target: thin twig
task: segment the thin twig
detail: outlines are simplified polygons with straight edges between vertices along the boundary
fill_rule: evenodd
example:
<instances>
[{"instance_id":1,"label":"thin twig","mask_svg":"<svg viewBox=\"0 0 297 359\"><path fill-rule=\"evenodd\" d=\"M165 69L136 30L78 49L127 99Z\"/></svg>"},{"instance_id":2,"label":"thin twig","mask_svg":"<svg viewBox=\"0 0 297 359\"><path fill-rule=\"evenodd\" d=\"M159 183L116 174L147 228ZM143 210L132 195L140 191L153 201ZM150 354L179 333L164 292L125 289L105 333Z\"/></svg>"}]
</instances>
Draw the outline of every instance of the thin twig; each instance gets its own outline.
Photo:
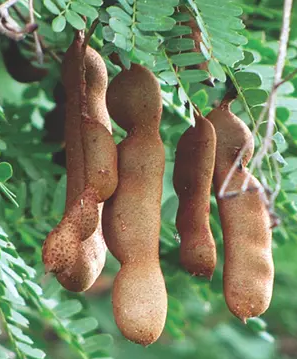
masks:
<instances>
[{"instance_id":1,"label":"thin twig","mask_svg":"<svg viewBox=\"0 0 297 359\"><path fill-rule=\"evenodd\" d=\"M83 46L86 47L88 44L91 37L95 31L96 28L99 23L99 17L95 19L92 24L89 30L85 36L84 42Z\"/></svg>"},{"instance_id":2,"label":"thin twig","mask_svg":"<svg viewBox=\"0 0 297 359\"><path fill-rule=\"evenodd\" d=\"M43 51L47 52L52 58L54 60L61 65L62 61L58 55L57 56L56 52L49 48L44 42L42 38L38 35L38 38ZM19 19L25 23L27 22L27 18L23 15L17 7L18 6L13 5L12 7Z\"/></svg>"},{"instance_id":3,"label":"thin twig","mask_svg":"<svg viewBox=\"0 0 297 359\"><path fill-rule=\"evenodd\" d=\"M36 31L34 31L33 34L34 39L35 43L35 47L36 57L39 64L42 64L44 59L42 48L40 43L38 35ZM29 8L30 23L33 24L35 23L34 18L34 11L33 0L28 0Z\"/></svg>"}]
</instances>

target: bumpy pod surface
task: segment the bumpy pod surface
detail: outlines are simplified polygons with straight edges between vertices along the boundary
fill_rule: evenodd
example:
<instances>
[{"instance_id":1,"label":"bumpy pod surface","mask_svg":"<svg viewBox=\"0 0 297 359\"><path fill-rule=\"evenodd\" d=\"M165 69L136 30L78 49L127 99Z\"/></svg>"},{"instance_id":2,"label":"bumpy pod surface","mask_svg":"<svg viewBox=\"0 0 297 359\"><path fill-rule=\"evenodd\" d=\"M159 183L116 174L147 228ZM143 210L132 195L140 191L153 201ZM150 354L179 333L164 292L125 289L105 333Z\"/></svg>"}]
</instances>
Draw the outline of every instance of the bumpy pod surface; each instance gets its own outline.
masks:
<instances>
[{"instance_id":1,"label":"bumpy pod surface","mask_svg":"<svg viewBox=\"0 0 297 359\"><path fill-rule=\"evenodd\" d=\"M114 120L128 132L127 136L118 146L118 160L119 184L114 194L105 204L103 212L103 231L107 246L111 252L120 262L122 266L115 280L113 290L113 306L116 323L125 337L137 343L144 345L150 344L157 340L161 333L165 323L167 308L167 298L165 285L159 262L159 242L162 183L165 161L164 149L159 133L159 128L162 111L162 100L159 85L154 75L148 70L142 66L133 64L130 70L124 70L113 79L108 89L107 96L108 110Z\"/></svg>"},{"instance_id":2,"label":"bumpy pod surface","mask_svg":"<svg viewBox=\"0 0 297 359\"><path fill-rule=\"evenodd\" d=\"M190 273L196 275L211 278L216 264L216 248L209 222L211 185L212 181L215 161L216 147L216 136L215 131L212 125L206 118L196 116L196 126L188 129L181 137L177 146L173 178L174 187L179 199L179 205L176 220L176 225L181 238L180 259L183 266Z\"/></svg>"},{"instance_id":3,"label":"bumpy pod surface","mask_svg":"<svg viewBox=\"0 0 297 359\"><path fill-rule=\"evenodd\" d=\"M230 112L230 101L227 97L217 109L213 110L207 117L212 122L217 134L217 149L214 176L214 186L217 198L223 233L225 252L225 259L223 279L224 283L224 293L227 304L231 312L245 322L247 318L257 316L265 312L270 304L273 287L274 270L271 245L272 233L269 213L256 187L260 187L260 183L252 175L249 184L250 191L222 199L218 198L218 193L240 149L247 143L248 147L242 162L227 187L227 192L239 192L244 181L248 175L248 171L245 167L253 154L253 138L249 129L240 119Z\"/></svg>"},{"instance_id":4,"label":"bumpy pod surface","mask_svg":"<svg viewBox=\"0 0 297 359\"><path fill-rule=\"evenodd\" d=\"M117 158L116 147L112 139L111 126L106 108L105 100L107 81L107 72L104 63L99 54L88 47L84 58L86 70L86 76L87 113L96 113L96 118L91 120L87 114L83 116L81 103L84 99L82 95L82 42L76 38L65 55L64 64L62 72L67 99L66 106L66 123L65 130L66 136L67 172L68 176L66 212L61 222L54 231L50 233L44 245L43 256L45 264L55 273L58 280L66 289L77 292L87 290L94 282L101 272L105 262L106 248L102 232L101 219L103 204L99 202L111 195L117 184ZM100 184L96 183L97 176L102 172L106 171L104 181L99 177ZM66 230L70 226L72 232ZM105 178L109 176L109 182Z\"/></svg>"}]
</instances>

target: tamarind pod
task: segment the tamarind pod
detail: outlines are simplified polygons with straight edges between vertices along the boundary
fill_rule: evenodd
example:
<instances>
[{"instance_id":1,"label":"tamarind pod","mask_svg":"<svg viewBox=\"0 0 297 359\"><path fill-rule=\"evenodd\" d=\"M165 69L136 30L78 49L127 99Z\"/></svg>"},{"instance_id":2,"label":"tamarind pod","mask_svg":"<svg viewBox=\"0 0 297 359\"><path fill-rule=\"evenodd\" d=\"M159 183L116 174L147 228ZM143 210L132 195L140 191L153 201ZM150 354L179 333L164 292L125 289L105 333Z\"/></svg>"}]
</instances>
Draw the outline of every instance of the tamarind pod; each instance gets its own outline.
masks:
<instances>
[{"instance_id":1,"label":"tamarind pod","mask_svg":"<svg viewBox=\"0 0 297 359\"><path fill-rule=\"evenodd\" d=\"M69 209L77 197L83 192L85 184L84 171L84 158L81 135L81 82L81 78L79 74L79 70L83 61L82 40L75 38L65 54L62 65L62 81L64 86L66 97L66 112L65 131L66 153L67 186L66 201L66 211Z\"/></svg>"},{"instance_id":2,"label":"tamarind pod","mask_svg":"<svg viewBox=\"0 0 297 359\"><path fill-rule=\"evenodd\" d=\"M274 271L271 248L271 240L272 234L270 226L270 216L259 191L250 191L243 194L239 192L248 172L245 167L252 156L254 148L252 134L246 125L230 111L230 104L234 98L227 95L219 107L211 112L207 117L215 128L217 136L217 143L216 160L214 174L214 187L222 225L225 250L224 279L224 293L227 304L231 312L245 322L247 318L262 314L268 308L272 295ZM246 145L247 151L227 187L227 192L232 191L238 192L237 196L222 199L218 198L219 191L229 171L239 152ZM257 180L251 175L249 187L261 187Z\"/></svg>"},{"instance_id":3,"label":"tamarind pod","mask_svg":"<svg viewBox=\"0 0 297 359\"><path fill-rule=\"evenodd\" d=\"M130 70L124 70L111 81L107 93L107 104L108 110L114 120L128 132L127 136L118 146L118 162L119 184L113 196L105 202L102 219L103 233L108 247L111 252L121 263L121 268L115 280L112 294L114 315L118 327L126 338L142 345L147 345L157 340L164 327L167 309L167 299L165 283L160 268L158 250L159 242L162 186L165 161L164 149L159 133L159 127L162 111L162 101L160 87L154 75L147 69L140 65L133 64Z\"/></svg>"},{"instance_id":4,"label":"tamarind pod","mask_svg":"<svg viewBox=\"0 0 297 359\"><path fill-rule=\"evenodd\" d=\"M272 255L271 244L272 234L269 213L261 197L259 191L253 191L242 194L238 194L235 198L217 199L223 232L225 252L225 259L223 279L225 299L229 309L233 314L245 322L247 318L258 316L265 312L269 306L272 297L274 270ZM245 170L238 170L232 179L228 187L228 191L239 191L249 171ZM223 173L220 177L217 173L214 179L215 192L217 193L222 183ZM259 182L251 175L250 187L260 186Z\"/></svg>"},{"instance_id":5,"label":"tamarind pod","mask_svg":"<svg viewBox=\"0 0 297 359\"><path fill-rule=\"evenodd\" d=\"M176 218L176 225L181 238L180 257L181 263L186 270L192 274L206 277L211 279L216 263L216 247L209 223L210 201L211 186L214 168L216 148L216 135L212 125L206 118L196 116L196 126L188 129L181 137L177 146L173 178L173 184L179 199L179 205Z\"/></svg>"}]
</instances>

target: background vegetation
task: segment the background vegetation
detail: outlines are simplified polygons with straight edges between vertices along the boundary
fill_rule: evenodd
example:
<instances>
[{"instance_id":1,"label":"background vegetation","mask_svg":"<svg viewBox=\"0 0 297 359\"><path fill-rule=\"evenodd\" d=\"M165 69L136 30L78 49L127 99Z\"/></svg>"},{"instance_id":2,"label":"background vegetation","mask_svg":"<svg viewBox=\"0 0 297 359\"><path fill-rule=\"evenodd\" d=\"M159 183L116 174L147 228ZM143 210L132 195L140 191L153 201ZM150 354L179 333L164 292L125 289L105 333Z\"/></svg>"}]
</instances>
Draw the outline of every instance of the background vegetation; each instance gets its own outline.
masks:
<instances>
[{"instance_id":1,"label":"background vegetation","mask_svg":"<svg viewBox=\"0 0 297 359\"><path fill-rule=\"evenodd\" d=\"M177 201L172 185L172 175L175 147L180 136L192 121L191 109L186 111L184 104L186 100L197 105L205 115L218 103L231 80L240 93L233 106L233 111L253 129L256 121L271 89L278 52L278 43L282 21L283 3L278 0L211 0L191 0L185 1L204 31L206 45L202 56L191 52L192 43L179 37L189 29L182 25L183 17L173 11L182 0L119 0L115 1L87 0L35 0L33 13L41 43L47 75L39 82L22 84L12 77L9 70L18 57L11 53L11 34L2 34L0 38L0 151L0 314L1 320L0 359L18 358L128 359L132 358L209 359L284 359L297 357L297 267L296 263L297 245L297 77L293 76L278 88L276 120L273 137L273 151L262 161L262 173L257 173L274 191L281 177L281 189L274 208L282 223L274 229L273 246L276 271L274 293L270 308L263 317L250 319L246 327L227 310L222 293L222 238L215 201L213 197L211 223L219 253L218 265L211 283L190 276L181 269L178 263L178 236L174 225ZM90 43L104 56L111 79L119 70L107 57L114 50L128 68L130 61L141 62L154 71L161 81L164 109L161 130L166 152L160 253L169 296L169 308L165 331L157 343L145 349L125 340L115 326L110 299L110 291L114 275L118 269L118 264L110 255L103 273L92 289L85 294L78 295L66 291L52 278L44 275L41 259L42 241L62 216L65 199L65 169L63 165L63 97L59 91L60 63L63 53L71 42L74 28L81 29L86 26L80 15L87 16L87 29L99 14L100 21ZM293 73L297 65L297 27L292 26L283 76ZM22 29L29 20L30 1L20 0L8 11ZM19 50L37 66L38 42L29 34L19 44ZM215 89L200 84L208 75L202 70L186 70L185 66L203 62L205 57L210 60L209 71L217 79ZM265 134L266 122L265 117L257 134L257 147ZM114 124L114 136L117 142L124 136L124 132ZM297 7L296 2L292 12L292 24L297 22ZM1 17L5 13L0 5Z\"/></svg>"}]
</instances>

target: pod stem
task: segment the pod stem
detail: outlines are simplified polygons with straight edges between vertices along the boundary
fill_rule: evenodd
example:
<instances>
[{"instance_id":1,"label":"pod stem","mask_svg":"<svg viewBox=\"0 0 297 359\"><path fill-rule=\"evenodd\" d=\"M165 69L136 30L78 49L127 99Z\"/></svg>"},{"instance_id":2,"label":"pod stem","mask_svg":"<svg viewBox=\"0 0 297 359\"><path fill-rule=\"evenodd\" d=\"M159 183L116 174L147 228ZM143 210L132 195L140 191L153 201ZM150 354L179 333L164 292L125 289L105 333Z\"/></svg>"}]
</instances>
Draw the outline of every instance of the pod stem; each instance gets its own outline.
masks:
<instances>
[{"instance_id":1,"label":"pod stem","mask_svg":"<svg viewBox=\"0 0 297 359\"><path fill-rule=\"evenodd\" d=\"M223 108L229 108L232 102L237 98L238 94L237 89L232 84L232 86L227 92L221 102L220 107Z\"/></svg>"}]
</instances>

